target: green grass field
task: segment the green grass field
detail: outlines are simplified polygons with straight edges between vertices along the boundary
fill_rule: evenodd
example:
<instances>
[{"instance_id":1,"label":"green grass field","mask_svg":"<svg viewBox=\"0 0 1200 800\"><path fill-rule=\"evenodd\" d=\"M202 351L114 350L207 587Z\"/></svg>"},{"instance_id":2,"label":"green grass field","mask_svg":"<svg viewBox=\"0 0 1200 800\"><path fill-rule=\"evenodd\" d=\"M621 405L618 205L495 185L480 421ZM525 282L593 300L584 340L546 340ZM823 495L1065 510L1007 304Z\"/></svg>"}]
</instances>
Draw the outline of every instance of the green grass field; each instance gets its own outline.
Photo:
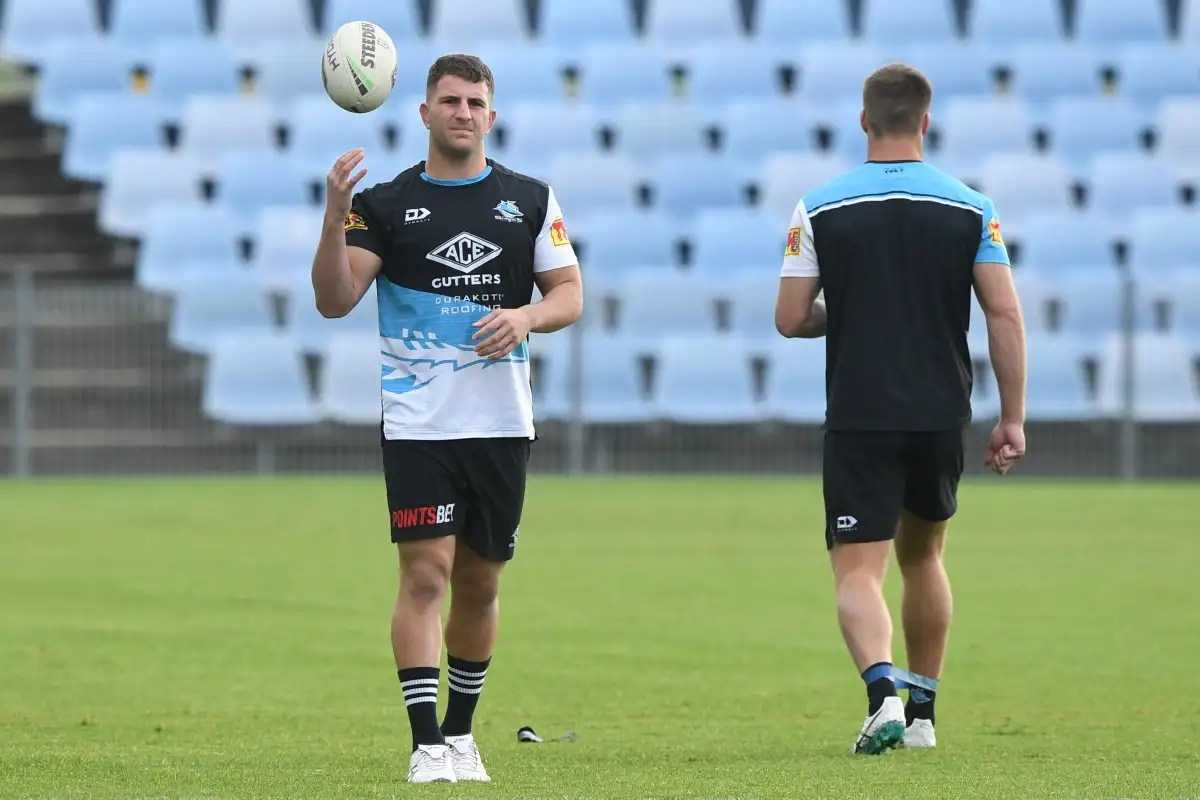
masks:
<instances>
[{"instance_id":1,"label":"green grass field","mask_svg":"<svg viewBox=\"0 0 1200 800\"><path fill-rule=\"evenodd\" d=\"M1200 699L1195 668L1200 655L1200 494L1195 485L1130 487L979 480L964 484L948 557L956 594L956 623L939 698L939 750L860 759L846 755L865 712L864 692L839 638L822 536L819 484L789 480L538 480L532 485L517 558L505 578L501 639L475 726L493 784L407 786L408 727L386 637L396 575L380 483L370 479L0 484L0 796L7 798L799 798L1179 798L1200 796ZM574 743L517 744L516 729L529 724L546 738L575 731Z\"/></svg>"}]
</instances>

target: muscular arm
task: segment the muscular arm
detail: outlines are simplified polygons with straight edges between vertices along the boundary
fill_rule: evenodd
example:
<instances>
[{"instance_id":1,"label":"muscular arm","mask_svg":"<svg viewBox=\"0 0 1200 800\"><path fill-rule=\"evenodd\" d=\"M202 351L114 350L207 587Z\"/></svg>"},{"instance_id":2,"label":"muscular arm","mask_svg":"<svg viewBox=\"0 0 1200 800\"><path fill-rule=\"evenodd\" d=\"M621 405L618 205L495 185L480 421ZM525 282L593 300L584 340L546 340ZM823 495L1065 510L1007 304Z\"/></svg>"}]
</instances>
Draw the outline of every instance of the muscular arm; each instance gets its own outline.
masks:
<instances>
[{"instance_id":1,"label":"muscular arm","mask_svg":"<svg viewBox=\"0 0 1200 800\"><path fill-rule=\"evenodd\" d=\"M780 334L788 338L818 338L826 335L827 319L825 303L819 296L820 288L819 278L797 277L782 277L780 283L775 313L775 325Z\"/></svg>"},{"instance_id":2,"label":"muscular arm","mask_svg":"<svg viewBox=\"0 0 1200 800\"><path fill-rule=\"evenodd\" d=\"M346 220L342 218L332 218L327 213L322 226L322 230L312 267L312 279L317 310L326 318L336 318L345 316L358 304L378 274L382 263L380 257L363 248L346 246Z\"/></svg>"},{"instance_id":3,"label":"muscular arm","mask_svg":"<svg viewBox=\"0 0 1200 800\"><path fill-rule=\"evenodd\" d=\"M530 331L536 333L551 333L565 328L578 320L582 312L582 285L581 272L578 266L570 266L561 268L535 273L535 280L543 299L526 307L530 322Z\"/></svg>"},{"instance_id":4,"label":"muscular arm","mask_svg":"<svg viewBox=\"0 0 1200 800\"><path fill-rule=\"evenodd\" d=\"M974 266L974 278L975 290L986 319L990 356L1001 400L1001 422L1023 424L1025 419L1026 358L1025 333L1022 311L1009 264L978 261Z\"/></svg>"}]
</instances>

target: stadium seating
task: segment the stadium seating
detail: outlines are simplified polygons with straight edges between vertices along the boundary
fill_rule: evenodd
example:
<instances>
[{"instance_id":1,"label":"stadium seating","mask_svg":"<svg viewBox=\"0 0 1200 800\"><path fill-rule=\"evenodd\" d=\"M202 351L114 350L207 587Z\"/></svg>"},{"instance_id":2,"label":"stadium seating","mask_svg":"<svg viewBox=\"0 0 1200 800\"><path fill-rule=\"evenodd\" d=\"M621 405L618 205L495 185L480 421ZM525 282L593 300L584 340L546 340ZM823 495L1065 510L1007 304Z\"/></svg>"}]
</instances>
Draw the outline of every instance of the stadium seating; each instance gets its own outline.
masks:
<instances>
[{"instance_id":1,"label":"stadium seating","mask_svg":"<svg viewBox=\"0 0 1200 800\"><path fill-rule=\"evenodd\" d=\"M1030 330L1030 414L1047 420L1115 413L1111 385L1103 404L1089 396L1076 367L1086 354L1110 377L1118 353L1095 346L1122 326L1126 267L1133 278L1137 330L1181 351L1136 373L1170 394L1180 414L1186 393L1157 373L1200 352L1200 239L1195 191L1200 185L1200 17L1195 1L1180 5L1178 42L1171 39L1166 2L1012 0L812 2L793 0L647 0L637 6L623 0L441 0L376 3L358 0L215 0L211 24L200 1L111 0L100 15L96 0L4 0L0 49L39 70L34 114L64 130L63 173L100 185L99 224L105 233L141 240L135 273L139 285L174 298L171 340L184 349L207 352L219 327L235 323L268 332L274 343L325 358L322 386L346 388L320 399L321 416L346 423L375 416L375 398L356 404L350 385L379 379L350 356L350 341L367 341L376 311L371 296L346 320L324 320L305 296L326 172L336 157L356 145L367 149L365 189L423 159L427 142L417 114L430 61L451 49L479 52L494 69L499 120L488 150L507 166L550 182L562 206L594 294L608 303L593 319L583 349L584 413L606 423L666 418L682 422L777 419L818 423L823 415L823 348L793 340L768 347L766 395L756 400L743 383L713 377L726 368L684 363L682 343L663 344L663 336L697 336L691 349L774 343L773 303L787 222L800 195L866 156L858 115L864 76L885 62L907 59L931 77L935 90L929 160L992 196L1004 225ZM314 71L324 36L352 19L373 19L397 41L398 83L388 104L371 115L346 114L326 99ZM564 419L568 413L566 336L535 336L548 379L539 388L539 418ZM981 379L975 401L977 413L995 412L995 388ZM986 331L974 300L971 348L986 356ZM711 403L689 396L706 380L730 391ZM245 289L224 318L215 305L232 287ZM640 361L649 358L661 380L643 387ZM273 318L268 294L285 300L285 318ZM1163 408L1139 399L1139 410L1163 418ZM43 21L53 13L57 23L48 39Z\"/></svg>"},{"instance_id":2,"label":"stadium seating","mask_svg":"<svg viewBox=\"0 0 1200 800\"><path fill-rule=\"evenodd\" d=\"M213 338L208 363L202 406L204 411L210 418L226 423L262 426L297 425L313 423L319 419L318 408L311 398L300 354L293 340L285 334L264 330L226 330Z\"/></svg>"},{"instance_id":3,"label":"stadium seating","mask_svg":"<svg viewBox=\"0 0 1200 800\"><path fill-rule=\"evenodd\" d=\"M752 369L745 342L738 337L714 335L670 336L657 345L654 406L657 419L688 424L738 423L756 419L760 412L754 396Z\"/></svg>"},{"instance_id":4,"label":"stadium seating","mask_svg":"<svg viewBox=\"0 0 1200 800\"><path fill-rule=\"evenodd\" d=\"M319 413L325 419L342 424L377 424L381 415L381 401L379 389L381 370L378 354L378 330L352 333L341 332L329 335L321 384L322 388L319 404Z\"/></svg>"},{"instance_id":5,"label":"stadium seating","mask_svg":"<svg viewBox=\"0 0 1200 800\"><path fill-rule=\"evenodd\" d=\"M1200 420L1200 397L1197 393L1194 367L1195 355L1183 338L1170 334L1137 334L1133 340L1132 359L1133 410L1135 418L1153 422L1192 422ZM1106 337L1103 360L1109 369L1102 370L1099 403L1102 415L1120 418L1124 411L1125 372L1115 366L1123 363L1124 342L1119 335Z\"/></svg>"}]
</instances>

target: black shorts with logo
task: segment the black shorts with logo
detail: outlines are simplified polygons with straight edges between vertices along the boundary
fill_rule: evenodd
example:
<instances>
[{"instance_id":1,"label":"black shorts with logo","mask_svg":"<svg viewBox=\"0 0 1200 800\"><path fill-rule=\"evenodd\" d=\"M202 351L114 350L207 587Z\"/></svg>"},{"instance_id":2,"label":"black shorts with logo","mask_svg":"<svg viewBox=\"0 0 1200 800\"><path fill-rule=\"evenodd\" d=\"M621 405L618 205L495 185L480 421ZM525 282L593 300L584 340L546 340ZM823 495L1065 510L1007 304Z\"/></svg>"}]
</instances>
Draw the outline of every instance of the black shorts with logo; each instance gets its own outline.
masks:
<instances>
[{"instance_id":1,"label":"black shorts with logo","mask_svg":"<svg viewBox=\"0 0 1200 800\"><path fill-rule=\"evenodd\" d=\"M920 432L860 431L826 431L823 459L823 486L826 520L826 544L831 550L835 542L858 543L892 540L901 511L906 510L920 519L932 522L947 520L957 511L957 489L963 470L963 435L960 430Z\"/></svg>"},{"instance_id":2,"label":"black shorts with logo","mask_svg":"<svg viewBox=\"0 0 1200 800\"><path fill-rule=\"evenodd\" d=\"M514 556L523 509L530 444L528 438L488 438L441 440L387 440L382 441L384 474L391 527L391 540L396 543L455 535L481 557L496 561L508 561Z\"/></svg>"}]
</instances>

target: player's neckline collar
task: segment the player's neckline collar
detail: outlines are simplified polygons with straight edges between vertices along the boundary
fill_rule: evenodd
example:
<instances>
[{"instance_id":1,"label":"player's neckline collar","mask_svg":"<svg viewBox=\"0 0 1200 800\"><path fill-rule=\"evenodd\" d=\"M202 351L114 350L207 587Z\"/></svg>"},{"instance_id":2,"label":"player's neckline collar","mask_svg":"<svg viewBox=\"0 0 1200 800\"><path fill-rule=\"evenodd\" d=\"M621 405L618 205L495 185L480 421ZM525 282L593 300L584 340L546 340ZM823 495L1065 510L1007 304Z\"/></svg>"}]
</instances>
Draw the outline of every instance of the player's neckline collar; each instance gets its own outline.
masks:
<instances>
[{"instance_id":1,"label":"player's neckline collar","mask_svg":"<svg viewBox=\"0 0 1200 800\"><path fill-rule=\"evenodd\" d=\"M423 171L419 174L421 179L430 184L440 186L464 186L477 183L487 178L492 173L492 165L488 164L482 172L474 176L460 179L443 179L433 178Z\"/></svg>"},{"instance_id":2,"label":"player's neckline collar","mask_svg":"<svg viewBox=\"0 0 1200 800\"><path fill-rule=\"evenodd\" d=\"M896 164L919 163L923 162L919 159L908 159L886 160L873 160L869 159L864 163L873 164Z\"/></svg>"}]
</instances>

